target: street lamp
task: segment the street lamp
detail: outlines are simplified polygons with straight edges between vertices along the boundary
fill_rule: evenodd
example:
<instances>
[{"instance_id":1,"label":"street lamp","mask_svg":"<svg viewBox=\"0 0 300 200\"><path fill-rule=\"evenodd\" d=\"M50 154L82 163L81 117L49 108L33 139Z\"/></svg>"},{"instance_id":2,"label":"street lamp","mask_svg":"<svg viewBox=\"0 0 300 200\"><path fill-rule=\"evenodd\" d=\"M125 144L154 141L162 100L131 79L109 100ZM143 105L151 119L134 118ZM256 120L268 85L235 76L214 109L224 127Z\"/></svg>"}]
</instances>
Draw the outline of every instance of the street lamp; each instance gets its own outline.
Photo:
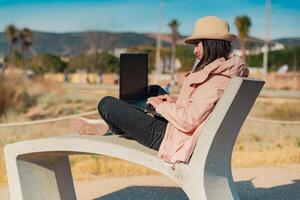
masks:
<instances>
[{"instance_id":1,"label":"street lamp","mask_svg":"<svg viewBox=\"0 0 300 200\"><path fill-rule=\"evenodd\" d=\"M264 50L263 63L263 67L264 79L267 80L268 70L268 60L269 42L269 38L270 20L270 16L271 0L266 0L265 21L265 35Z\"/></svg>"},{"instance_id":2,"label":"street lamp","mask_svg":"<svg viewBox=\"0 0 300 200\"><path fill-rule=\"evenodd\" d=\"M155 73L154 82L157 83L158 83L160 74L161 74L161 58L160 54L161 46L161 35L162 17L163 4L162 0L160 0L159 8L158 21L158 30L156 36L156 50L155 67Z\"/></svg>"}]
</instances>

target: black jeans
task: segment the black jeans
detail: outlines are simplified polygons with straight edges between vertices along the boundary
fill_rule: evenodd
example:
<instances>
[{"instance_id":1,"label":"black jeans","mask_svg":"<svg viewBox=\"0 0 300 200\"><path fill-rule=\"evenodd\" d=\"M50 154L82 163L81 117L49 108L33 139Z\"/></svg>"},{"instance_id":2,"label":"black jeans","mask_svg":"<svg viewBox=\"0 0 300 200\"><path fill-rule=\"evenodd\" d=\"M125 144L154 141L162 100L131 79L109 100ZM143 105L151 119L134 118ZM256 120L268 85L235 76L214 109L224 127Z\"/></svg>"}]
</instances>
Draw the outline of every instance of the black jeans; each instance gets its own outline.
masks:
<instances>
[{"instance_id":1,"label":"black jeans","mask_svg":"<svg viewBox=\"0 0 300 200\"><path fill-rule=\"evenodd\" d=\"M106 96L99 101L98 107L98 111L103 120L107 123L110 129L113 133L118 135L122 135L127 138L131 138L135 140L141 144L155 150L158 150L163 139L165 132L167 124L167 120L153 117L147 114L141 110L134 107L134 106L114 97ZM156 96L161 95L167 93L158 85L148 86L148 97Z\"/></svg>"}]
</instances>

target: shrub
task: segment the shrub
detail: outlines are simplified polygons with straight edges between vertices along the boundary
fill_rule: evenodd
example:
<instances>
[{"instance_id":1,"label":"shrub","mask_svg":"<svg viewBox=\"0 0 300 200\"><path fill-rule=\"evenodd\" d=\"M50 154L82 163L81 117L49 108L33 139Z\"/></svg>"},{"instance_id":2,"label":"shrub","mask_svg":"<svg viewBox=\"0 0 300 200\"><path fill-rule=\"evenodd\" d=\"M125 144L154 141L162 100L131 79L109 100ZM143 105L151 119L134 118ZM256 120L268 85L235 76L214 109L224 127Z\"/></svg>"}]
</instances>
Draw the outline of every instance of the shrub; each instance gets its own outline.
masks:
<instances>
[{"instance_id":1,"label":"shrub","mask_svg":"<svg viewBox=\"0 0 300 200\"><path fill-rule=\"evenodd\" d=\"M65 63L61 61L60 57L57 56L52 54L46 53L44 54L39 54L35 56L28 60L26 64L26 68L33 70L34 72L39 74L47 72L63 72L66 66L66 64Z\"/></svg>"},{"instance_id":2,"label":"shrub","mask_svg":"<svg viewBox=\"0 0 300 200\"><path fill-rule=\"evenodd\" d=\"M12 109L16 110L17 111L23 111L27 108L35 104L36 103L35 98L29 95L26 89L26 84L25 84L23 79L19 77L6 77L2 75L0 75L0 83L1 81L0 88L0 116L4 114L7 110Z\"/></svg>"}]
</instances>

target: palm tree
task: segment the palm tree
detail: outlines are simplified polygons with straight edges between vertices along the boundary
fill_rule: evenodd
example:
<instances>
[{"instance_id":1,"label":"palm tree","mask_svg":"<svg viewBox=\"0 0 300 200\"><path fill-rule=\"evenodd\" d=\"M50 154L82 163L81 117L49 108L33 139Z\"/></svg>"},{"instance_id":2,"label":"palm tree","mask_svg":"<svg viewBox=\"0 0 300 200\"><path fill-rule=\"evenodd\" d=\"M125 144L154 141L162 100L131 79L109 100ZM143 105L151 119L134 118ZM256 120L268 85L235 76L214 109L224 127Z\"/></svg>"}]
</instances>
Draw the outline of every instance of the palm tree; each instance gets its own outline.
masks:
<instances>
[{"instance_id":1,"label":"palm tree","mask_svg":"<svg viewBox=\"0 0 300 200\"><path fill-rule=\"evenodd\" d=\"M245 15L241 16L237 16L235 19L235 24L237 28L238 32L239 39L240 41L240 45L242 52L242 58L245 59L245 40L247 36L248 38L249 30L251 25L251 21L249 17Z\"/></svg>"},{"instance_id":2,"label":"palm tree","mask_svg":"<svg viewBox=\"0 0 300 200\"><path fill-rule=\"evenodd\" d=\"M33 40L33 34L31 30L27 28L23 28L21 31L20 35L21 45L21 50L22 64L22 68L24 68L24 55L27 49L28 50L32 44Z\"/></svg>"},{"instance_id":3,"label":"palm tree","mask_svg":"<svg viewBox=\"0 0 300 200\"><path fill-rule=\"evenodd\" d=\"M171 63L171 73L173 74L175 70L174 71L175 67L175 63L176 49L176 44L179 37L180 36L178 32L178 28L180 24L176 19L174 19L167 25L171 28L172 40L172 46Z\"/></svg>"},{"instance_id":4,"label":"palm tree","mask_svg":"<svg viewBox=\"0 0 300 200\"><path fill-rule=\"evenodd\" d=\"M5 30L6 35L7 35L9 47L9 64L10 66L14 66L15 64L15 51L14 46L15 44L18 40L18 32L19 32L17 28L13 25L11 24L7 26Z\"/></svg>"}]
</instances>

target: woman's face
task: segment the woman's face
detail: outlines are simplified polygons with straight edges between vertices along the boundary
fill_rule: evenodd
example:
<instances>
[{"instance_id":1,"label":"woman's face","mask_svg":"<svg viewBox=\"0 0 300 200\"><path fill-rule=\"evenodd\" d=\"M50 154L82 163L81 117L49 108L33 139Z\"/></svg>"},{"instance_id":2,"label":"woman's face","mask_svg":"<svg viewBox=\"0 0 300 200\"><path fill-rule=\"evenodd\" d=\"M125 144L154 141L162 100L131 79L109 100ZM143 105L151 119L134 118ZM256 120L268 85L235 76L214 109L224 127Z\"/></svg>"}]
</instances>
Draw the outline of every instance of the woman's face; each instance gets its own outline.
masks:
<instances>
[{"instance_id":1,"label":"woman's face","mask_svg":"<svg viewBox=\"0 0 300 200\"><path fill-rule=\"evenodd\" d=\"M200 60L203 55L203 46L201 41L199 40L200 41L195 41L194 52L194 56L195 54L196 58Z\"/></svg>"}]
</instances>

